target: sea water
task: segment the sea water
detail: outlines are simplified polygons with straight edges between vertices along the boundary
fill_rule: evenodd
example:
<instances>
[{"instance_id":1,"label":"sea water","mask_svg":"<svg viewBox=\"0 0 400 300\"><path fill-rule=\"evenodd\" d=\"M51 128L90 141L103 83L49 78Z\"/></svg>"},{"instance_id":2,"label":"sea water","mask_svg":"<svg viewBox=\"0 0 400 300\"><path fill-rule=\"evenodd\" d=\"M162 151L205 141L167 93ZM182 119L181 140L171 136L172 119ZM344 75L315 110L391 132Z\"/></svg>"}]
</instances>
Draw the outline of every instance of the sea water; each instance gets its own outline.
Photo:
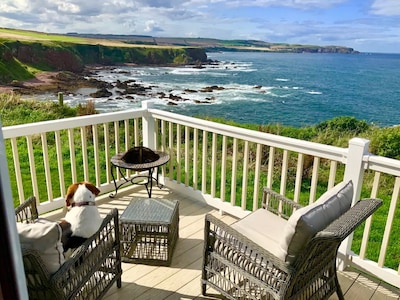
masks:
<instances>
[{"instance_id":1,"label":"sea water","mask_svg":"<svg viewBox=\"0 0 400 300\"><path fill-rule=\"evenodd\" d=\"M94 99L96 108L101 112L113 111L140 107L141 101L153 99L157 108L190 116L213 116L244 123L268 124L279 123L284 125L301 126L313 125L336 116L353 116L381 126L388 126L400 124L400 54L303 54L247 52L225 52L221 53L208 53L208 57L218 63L198 68L192 66L178 67L134 67L128 66L98 70L94 77L109 82L132 80L148 88L145 95L133 95L133 100L119 95L114 91L111 97ZM86 90L81 93L65 96L65 102L72 105L92 99ZM159 97L161 92L167 95L181 96L180 102ZM219 86L211 92L200 91L209 86Z\"/></svg>"}]
</instances>

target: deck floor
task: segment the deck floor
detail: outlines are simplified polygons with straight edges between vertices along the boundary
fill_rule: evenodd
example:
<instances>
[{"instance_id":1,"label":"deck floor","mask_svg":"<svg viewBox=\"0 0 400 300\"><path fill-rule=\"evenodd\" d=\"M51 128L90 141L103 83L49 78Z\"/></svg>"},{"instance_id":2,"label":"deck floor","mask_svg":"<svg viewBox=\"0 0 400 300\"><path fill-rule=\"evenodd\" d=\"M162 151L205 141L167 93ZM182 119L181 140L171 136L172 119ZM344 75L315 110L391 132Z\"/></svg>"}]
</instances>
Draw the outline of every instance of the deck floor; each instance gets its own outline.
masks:
<instances>
[{"instance_id":1,"label":"deck floor","mask_svg":"<svg viewBox=\"0 0 400 300\"><path fill-rule=\"evenodd\" d=\"M179 194L171 190L154 188L152 198L176 199L180 201L179 213L180 211L179 237L174 252L171 266L163 267L138 264L123 263L122 287L118 289L115 285L109 290L104 299L110 300L119 299L134 299L138 300L153 299L215 299L202 296L200 284L203 242L204 217L207 212L217 215L226 222L235 222L234 218L228 215L219 215L217 211L204 203L192 199L187 195ZM339 280L346 299L400 299L400 291L381 282L373 281L353 270L348 270L339 273ZM99 207L102 214L106 214L110 208L116 207L121 214L130 201L131 197L148 197L145 189L135 189L122 190L113 200L105 196ZM338 299L335 294L330 299Z\"/></svg>"}]
</instances>

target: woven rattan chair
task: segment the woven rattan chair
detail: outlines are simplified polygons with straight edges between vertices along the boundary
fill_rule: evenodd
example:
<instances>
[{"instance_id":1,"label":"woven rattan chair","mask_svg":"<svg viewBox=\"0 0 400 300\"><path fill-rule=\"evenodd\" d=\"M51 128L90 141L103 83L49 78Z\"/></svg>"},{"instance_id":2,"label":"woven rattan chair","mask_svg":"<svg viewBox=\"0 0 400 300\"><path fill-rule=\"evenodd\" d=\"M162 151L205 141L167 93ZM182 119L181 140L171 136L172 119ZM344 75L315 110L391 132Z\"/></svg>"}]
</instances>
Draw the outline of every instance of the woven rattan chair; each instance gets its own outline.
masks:
<instances>
[{"instance_id":1,"label":"woven rattan chair","mask_svg":"<svg viewBox=\"0 0 400 300\"><path fill-rule=\"evenodd\" d=\"M100 299L116 281L117 287L121 287L121 276L122 272L121 265L119 234L118 212L117 209L113 209L104 219L98 231L91 237L86 240L82 245L75 249L71 255L55 274L49 274L45 267L42 259L39 255L36 250L22 248L23 259L28 291L30 299L49 299L53 300L70 299ZM15 209L17 222L29 223L34 221L38 216L35 197L31 197Z\"/></svg>"},{"instance_id":2,"label":"woven rattan chair","mask_svg":"<svg viewBox=\"0 0 400 300\"><path fill-rule=\"evenodd\" d=\"M237 230L211 215L206 215L204 258L202 270L202 294L206 295L208 285L228 299L327 299L336 292L340 300L344 299L338 280L336 272L336 259L339 245L347 236L382 204L382 200L374 199L365 199L360 201L321 231L315 234L294 261L290 263L276 257L266 246L262 247ZM280 195L265 187L263 197L263 208L281 216L286 220L300 205ZM279 228L260 228L258 230L283 230Z\"/></svg>"}]
</instances>

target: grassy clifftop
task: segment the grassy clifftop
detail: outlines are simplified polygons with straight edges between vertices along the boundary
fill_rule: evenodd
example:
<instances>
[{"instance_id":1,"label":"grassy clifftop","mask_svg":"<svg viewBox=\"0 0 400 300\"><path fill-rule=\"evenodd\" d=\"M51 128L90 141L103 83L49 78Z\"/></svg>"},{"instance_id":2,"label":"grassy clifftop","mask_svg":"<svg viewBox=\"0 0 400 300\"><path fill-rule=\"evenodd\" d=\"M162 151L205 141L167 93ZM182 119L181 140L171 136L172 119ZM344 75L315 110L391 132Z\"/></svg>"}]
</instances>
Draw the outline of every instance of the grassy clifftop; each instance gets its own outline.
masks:
<instances>
[{"instance_id":1,"label":"grassy clifftop","mask_svg":"<svg viewBox=\"0 0 400 300\"><path fill-rule=\"evenodd\" d=\"M13 82L33 78L37 72L44 71L69 71L77 73L81 72L85 65L91 64L110 65L129 63L142 65L161 64L184 64L199 63L207 61L207 57L204 49L191 47L161 47L133 46L117 42L113 42L105 40L76 38L58 35L48 35L35 32L4 29L0 29L0 84L9 84Z\"/></svg>"}]
</instances>

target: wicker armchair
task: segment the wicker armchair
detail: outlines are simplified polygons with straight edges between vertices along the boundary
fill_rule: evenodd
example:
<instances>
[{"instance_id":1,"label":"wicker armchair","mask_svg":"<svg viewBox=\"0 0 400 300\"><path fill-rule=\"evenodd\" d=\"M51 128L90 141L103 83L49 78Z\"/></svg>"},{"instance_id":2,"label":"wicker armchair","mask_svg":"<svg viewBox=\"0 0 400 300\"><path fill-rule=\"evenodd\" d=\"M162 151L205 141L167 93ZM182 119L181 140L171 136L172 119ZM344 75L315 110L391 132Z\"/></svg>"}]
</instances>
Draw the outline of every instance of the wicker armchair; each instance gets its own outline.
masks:
<instances>
[{"instance_id":1,"label":"wicker armchair","mask_svg":"<svg viewBox=\"0 0 400 300\"><path fill-rule=\"evenodd\" d=\"M99 299L104 296L108 289L116 282L118 288L121 287L121 277L122 271L121 264L119 234L118 213L117 209L113 209L104 219L102 224L97 232L74 251L56 273L51 274L44 268L43 261L36 251L31 249L22 249L23 259L28 291L30 299ZM22 222L26 223L33 222L38 216L35 197L31 197L15 209L17 222Z\"/></svg>"},{"instance_id":2,"label":"wicker armchair","mask_svg":"<svg viewBox=\"0 0 400 300\"><path fill-rule=\"evenodd\" d=\"M381 205L383 201L376 199L365 199L358 202L325 228L314 235L294 262L289 263L273 255L267 247L262 247L230 226L211 215L206 215L204 258L202 270L202 294L206 295L207 284L228 299L327 299L336 292L340 300L344 298L338 280L336 272L336 257L340 243L359 225ZM280 215L285 220L300 206L296 203L265 187L263 197L263 208ZM268 230L268 228L259 228L259 230ZM278 231L283 229L275 228L274 230Z\"/></svg>"}]
</instances>

